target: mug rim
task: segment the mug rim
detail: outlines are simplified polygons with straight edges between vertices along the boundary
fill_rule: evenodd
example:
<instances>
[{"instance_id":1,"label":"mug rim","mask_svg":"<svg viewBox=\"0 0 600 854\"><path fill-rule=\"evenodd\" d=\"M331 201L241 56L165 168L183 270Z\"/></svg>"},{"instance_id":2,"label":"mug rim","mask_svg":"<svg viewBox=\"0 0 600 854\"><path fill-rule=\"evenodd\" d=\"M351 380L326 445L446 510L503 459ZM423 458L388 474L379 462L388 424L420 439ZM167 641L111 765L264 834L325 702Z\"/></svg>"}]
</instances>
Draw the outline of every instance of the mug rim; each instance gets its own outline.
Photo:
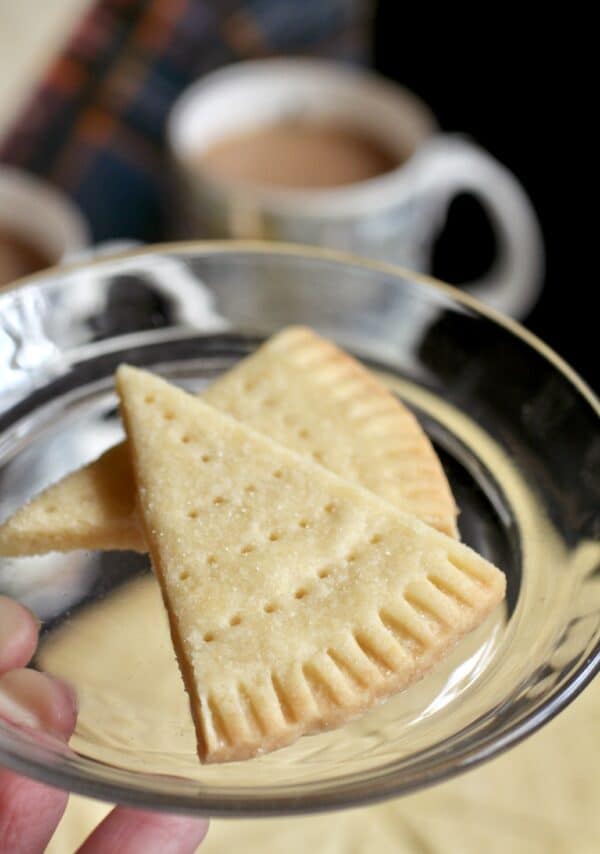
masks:
<instances>
[{"instance_id":1,"label":"mug rim","mask_svg":"<svg viewBox=\"0 0 600 854\"><path fill-rule=\"evenodd\" d=\"M240 211L261 209L270 213L306 217L333 217L348 218L387 209L406 195L424 148L439 132L439 125L429 106L413 92L369 69L345 65L335 61L299 57L250 60L232 64L216 70L193 82L178 96L169 113L166 129L168 148L177 168L192 182L192 193L195 185L214 197L229 198ZM420 125L420 140L405 160L392 170L365 180L328 188L306 189L267 186L214 177L200 169L191 169L182 142L182 127L189 115L215 86L232 83L256 72L265 75L271 73L279 78L286 72L302 75L322 74L347 84L349 80L362 88L362 95L375 92L399 113L410 111Z\"/></svg>"},{"instance_id":2,"label":"mug rim","mask_svg":"<svg viewBox=\"0 0 600 854\"><path fill-rule=\"evenodd\" d=\"M59 263L72 254L81 251L90 245L91 237L89 226L83 214L64 192L47 181L31 173L9 164L0 163L0 227L8 226L7 231L21 237L51 257L52 263ZM17 224L12 216L4 217L3 199L5 195L9 197L17 197L32 213L32 221L23 227L23 220ZM43 234L49 235L44 241Z\"/></svg>"}]
</instances>

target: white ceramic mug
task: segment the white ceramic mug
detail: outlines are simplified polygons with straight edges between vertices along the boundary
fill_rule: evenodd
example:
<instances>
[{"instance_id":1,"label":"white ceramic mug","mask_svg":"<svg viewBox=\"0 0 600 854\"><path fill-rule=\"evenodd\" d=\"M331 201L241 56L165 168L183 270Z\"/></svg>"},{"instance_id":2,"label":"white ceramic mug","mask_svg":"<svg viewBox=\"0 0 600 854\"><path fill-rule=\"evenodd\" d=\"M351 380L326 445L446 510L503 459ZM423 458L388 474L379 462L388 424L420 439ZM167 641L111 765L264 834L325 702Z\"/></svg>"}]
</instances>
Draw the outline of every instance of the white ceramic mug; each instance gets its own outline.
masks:
<instances>
[{"instance_id":1,"label":"white ceramic mug","mask_svg":"<svg viewBox=\"0 0 600 854\"><path fill-rule=\"evenodd\" d=\"M62 193L44 181L21 170L0 164L0 229L14 235L38 250L53 265L73 259L90 244L90 236L86 221L72 202Z\"/></svg>"},{"instance_id":2,"label":"white ceramic mug","mask_svg":"<svg viewBox=\"0 0 600 854\"><path fill-rule=\"evenodd\" d=\"M273 239L333 247L427 271L430 267L432 243L443 226L450 201L460 192L474 193L488 213L497 238L498 253L492 271L468 288L473 294L504 313L523 318L537 299L542 280L544 261L543 244L537 218L524 191L514 175L479 147L460 136L439 133L436 121L425 104L408 91L373 74L328 62L303 59L272 59L236 64L209 75L187 89L175 104L168 125L168 141L175 168L177 236ZM204 150L226 135L293 118L336 122L368 132L402 157L402 164L394 170L365 181L324 190L260 188L216 179L198 165Z\"/></svg>"}]
</instances>

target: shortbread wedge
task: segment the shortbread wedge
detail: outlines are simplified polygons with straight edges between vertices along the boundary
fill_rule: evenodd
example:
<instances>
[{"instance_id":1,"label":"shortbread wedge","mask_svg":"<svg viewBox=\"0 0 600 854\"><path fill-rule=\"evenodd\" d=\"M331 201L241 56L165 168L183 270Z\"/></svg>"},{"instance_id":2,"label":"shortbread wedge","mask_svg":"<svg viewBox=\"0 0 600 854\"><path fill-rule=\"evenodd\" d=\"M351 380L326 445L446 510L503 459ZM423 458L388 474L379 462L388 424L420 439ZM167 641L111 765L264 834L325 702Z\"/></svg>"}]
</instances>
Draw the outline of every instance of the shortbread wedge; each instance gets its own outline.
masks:
<instances>
[{"instance_id":1,"label":"shortbread wedge","mask_svg":"<svg viewBox=\"0 0 600 854\"><path fill-rule=\"evenodd\" d=\"M130 549L142 552L146 551L145 539L138 520L129 451L125 442L108 450L100 459L78 470L49 488L14 513L4 525L0 526L0 555L15 556L42 554L51 551Z\"/></svg>"},{"instance_id":2,"label":"shortbread wedge","mask_svg":"<svg viewBox=\"0 0 600 854\"><path fill-rule=\"evenodd\" d=\"M455 503L441 464L428 438L415 417L372 373L350 356L306 327L289 327L271 339L238 367L215 382L203 395L205 401L288 447L314 460L342 477L365 487L400 509L412 514L451 536L457 536Z\"/></svg>"},{"instance_id":3,"label":"shortbread wedge","mask_svg":"<svg viewBox=\"0 0 600 854\"><path fill-rule=\"evenodd\" d=\"M430 442L413 415L372 374L344 352L304 327L291 327L278 334L208 388L202 396L208 403L302 454L307 455L344 478L360 484L399 507L452 536L457 536L455 504L443 470ZM59 482L22 507L0 527L0 554L15 556L79 548L147 550L136 519L133 483L127 471L127 453L123 444Z\"/></svg>"},{"instance_id":4,"label":"shortbread wedge","mask_svg":"<svg viewBox=\"0 0 600 854\"><path fill-rule=\"evenodd\" d=\"M397 509L360 486L350 484L317 463L286 448L151 374L124 365L117 373L117 385L130 448L145 535L168 614L174 646L191 705L201 759L208 762L238 760L287 745L301 735L341 724L425 674L461 636L473 629L502 600L506 584L502 573L472 550Z\"/></svg>"}]
</instances>

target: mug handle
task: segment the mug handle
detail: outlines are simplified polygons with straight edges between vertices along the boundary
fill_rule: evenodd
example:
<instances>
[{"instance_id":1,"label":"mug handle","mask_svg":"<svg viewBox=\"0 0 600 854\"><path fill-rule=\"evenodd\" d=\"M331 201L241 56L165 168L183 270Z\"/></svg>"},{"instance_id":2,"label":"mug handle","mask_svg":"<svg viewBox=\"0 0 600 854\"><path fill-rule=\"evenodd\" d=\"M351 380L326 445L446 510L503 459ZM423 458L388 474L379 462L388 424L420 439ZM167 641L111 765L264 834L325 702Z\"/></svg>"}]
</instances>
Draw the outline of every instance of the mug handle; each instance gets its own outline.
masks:
<instances>
[{"instance_id":1,"label":"mug handle","mask_svg":"<svg viewBox=\"0 0 600 854\"><path fill-rule=\"evenodd\" d=\"M480 147L461 137L452 135L440 135L424 145L419 154L418 193L439 192L441 186L445 189L448 201L460 192L471 192L480 202L490 220L496 238L497 256L491 270L479 279L465 286L465 290L494 309L516 318L524 318L536 302L540 292L545 266L544 244L537 215L523 187L511 172Z\"/></svg>"}]
</instances>

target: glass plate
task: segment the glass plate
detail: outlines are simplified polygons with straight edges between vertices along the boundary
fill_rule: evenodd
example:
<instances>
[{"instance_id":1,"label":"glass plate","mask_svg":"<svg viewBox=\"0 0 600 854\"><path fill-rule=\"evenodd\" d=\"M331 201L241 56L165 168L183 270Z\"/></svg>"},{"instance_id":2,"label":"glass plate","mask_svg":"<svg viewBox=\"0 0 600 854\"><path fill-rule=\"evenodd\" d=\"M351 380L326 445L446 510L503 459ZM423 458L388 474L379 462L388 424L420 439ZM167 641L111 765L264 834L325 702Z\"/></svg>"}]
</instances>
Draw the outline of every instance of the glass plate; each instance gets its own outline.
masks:
<instances>
[{"instance_id":1,"label":"glass plate","mask_svg":"<svg viewBox=\"0 0 600 854\"><path fill-rule=\"evenodd\" d=\"M599 404L577 376L537 339L450 288L393 267L296 247L228 243L166 246L36 277L0 295L0 518L67 472L97 456L123 436L111 377L120 361L144 365L193 390L199 390L285 324L308 324L364 360L417 414L439 451L461 510L460 528L463 539L502 568L509 579L506 603L422 682L339 730L305 738L278 752L243 763L202 767L197 760L190 716L148 559L135 554L82 552L0 561L0 591L24 601L44 622L35 665L74 683L81 709L69 750L0 722L0 762L43 781L99 798L163 809L226 815L282 814L354 805L408 792L464 770L521 740L563 708L596 672L600 655L600 547L597 541L600 486Z\"/></svg>"}]
</instances>

